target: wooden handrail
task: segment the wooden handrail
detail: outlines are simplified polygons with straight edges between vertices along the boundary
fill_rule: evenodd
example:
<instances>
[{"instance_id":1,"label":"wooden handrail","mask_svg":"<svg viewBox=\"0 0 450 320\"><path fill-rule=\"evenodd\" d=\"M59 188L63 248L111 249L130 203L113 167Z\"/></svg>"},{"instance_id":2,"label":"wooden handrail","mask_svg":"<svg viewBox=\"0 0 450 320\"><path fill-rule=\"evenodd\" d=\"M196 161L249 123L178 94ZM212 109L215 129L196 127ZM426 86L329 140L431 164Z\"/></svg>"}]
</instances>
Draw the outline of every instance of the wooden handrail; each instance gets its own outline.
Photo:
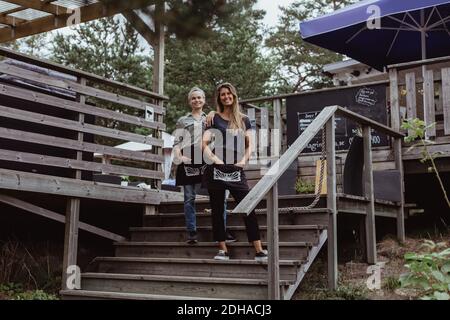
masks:
<instances>
[{"instance_id":1,"label":"wooden handrail","mask_svg":"<svg viewBox=\"0 0 450 320\"><path fill-rule=\"evenodd\" d=\"M293 161L298 158L299 155L308 144L312 140L325 124L335 113L338 108L338 106L325 107L321 112L291 146L269 170L249 193L236 207L233 212L249 214L255 209L258 204L266 195L282 175L290 166Z\"/></svg>"},{"instance_id":2,"label":"wooden handrail","mask_svg":"<svg viewBox=\"0 0 450 320\"><path fill-rule=\"evenodd\" d=\"M374 129L382 133L384 133L394 138L403 138L404 134L401 133L390 128L371 119L367 118L347 109L341 107L337 107L336 113L356 122L362 125L369 126Z\"/></svg>"},{"instance_id":3,"label":"wooden handrail","mask_svg":"<svg viewBox=\"0 0 450 320\"><path fill-rule=\"evenodd\" d=\"M400 70L404 69L408 69L425 65L435 64L445 62L449 62L450 60L450 56L444 56L446 57L441 57L423 60L418 60L416 61L403 63L395 64L387 66L387 69L396 69Z\"/></svg>"},{"instance_id":4,"label":"wooden handrail","mask_svg":"<svg viewBox=\"0 0 450 320\"><path fill-rule=\"evenodd\" d=\"M267 194L273 186L289 167L293 161L295 161L303 150L316 135L331 117L336 114L346 117L364 126L368 126L379 131L398 139L404 137L404 135L372 120L353 112L338 106L331 106L323 109L320 113L306 129L296 140L291 146L275 163L262 178L252 189L249 193L236 207L232 212L249 214Z\"/></svg>"},{"instance_id":5,"label":"wooden handrail","mask_svg":"<svg viewBox=\"0 0 450 320\"><path fill-rule=\"evenodd\" d=\"M121 89L138 94L144 96L160 100L166 100L170 99L167 96L161 95L130 85L116 81L107 79L97 75L91 73L68 67L62 65L48 60L41 59L28 55L21 53L2 47L0 47L0 55L6 57L16 60L57 71L67 74L82 78L107 85L112 87Z\"/></svg>"}]
</instances>

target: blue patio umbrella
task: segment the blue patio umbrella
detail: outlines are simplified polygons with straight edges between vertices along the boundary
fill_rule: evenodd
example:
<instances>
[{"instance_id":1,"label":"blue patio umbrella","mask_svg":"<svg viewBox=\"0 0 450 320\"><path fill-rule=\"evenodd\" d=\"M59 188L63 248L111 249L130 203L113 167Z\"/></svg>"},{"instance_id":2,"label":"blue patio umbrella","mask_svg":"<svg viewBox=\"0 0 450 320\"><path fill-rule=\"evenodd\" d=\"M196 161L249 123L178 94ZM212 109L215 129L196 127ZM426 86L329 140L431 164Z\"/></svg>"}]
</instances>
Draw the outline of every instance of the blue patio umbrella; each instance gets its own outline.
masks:
<instances>
[{"instance_id":1,"label":"blue patio umbrella","mask_svg":"<svg viewBox=\"0 0 450 320\"><path fill-rule=\"evenodd\" d=\"M301 36L305 41L348 56L382 71L385 66L392 64L432 58L450 55L450 0L366 0L309 21L300 22Z\"/></svg>"}]
</instances>

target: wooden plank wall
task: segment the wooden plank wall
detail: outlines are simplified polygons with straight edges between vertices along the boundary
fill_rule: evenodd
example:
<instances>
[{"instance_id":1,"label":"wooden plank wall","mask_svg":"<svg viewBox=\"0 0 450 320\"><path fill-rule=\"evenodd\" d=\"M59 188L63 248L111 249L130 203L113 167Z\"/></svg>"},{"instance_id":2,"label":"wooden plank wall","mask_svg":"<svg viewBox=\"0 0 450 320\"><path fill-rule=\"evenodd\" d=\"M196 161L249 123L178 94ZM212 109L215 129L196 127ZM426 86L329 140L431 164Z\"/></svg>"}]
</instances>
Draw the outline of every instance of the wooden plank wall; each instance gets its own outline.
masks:
<instances>
[{"instance_id":1,"label":"wooden plank wall","mask_svg":"<svg viewBox=\"0 0 450 320\"><path fill-rule=\"evenodd\" d=\"M22 63L2 62L0 65L0 74L4 75L0 83L0 142L0 168L33 174L71 178L78 180L92 180L92 174L106 174L118 176L128 176L135 181L155 186L165 177L160 166L165 161L161 152L163 145L161 133L166 127L163 121L164 112L163 99L146 91L130 90L126 85L120 86L115 81L113 86L108 86L108 81L96 81L96 77L87 78L82 77L56 75L50 71L52 64L45 65L50 69L30 70ZM113 147L126 142L133 142L151 145L148 151L130 151ZM145 117L147 112L155 114L152 118ZM58 65L58 72L62 71Z\"/></svg>"},{"instance_id":2,"label":"wooden plank wall","mask_svg":"<svg viewBox=\"0 0 450 320\"><path fill-rule=\"evenodd\" d=\"M436 122L436 127L428 130L427 135L436 143L430 147L432 152L441 151L443 157L450 157L450 61L440 61L436 63L430 63L425 68L425 79L423 75L423 67L417 64L412 67L390 69L390 110L391 120L389 126L399 129L403 120L401 113L406 112L406 118L416 118L425 119L427 123ZM265 128L273 129L275 125L275 119L271 100L263 101L257 98L258 104L254 105L249 102L243 105L247 112L255 116L258 130ZM306 182L315 183L316 161L319 160L320 154L316 153L301 155L298 161L298 176ZM393 151L388 147L373 148L373 170L384 170L395 169ZM426 173L424 166L422 170L419 165L411 165L417 162L407 161L421 159L420 149L408 150L409 146L403 142L402 157L408 164L405 168L405 173ZM342 192L342 176L347 152L343 151L336 151L337 184L338 192ZM246 172L250 187L255 185L264 173L264 165L250 165ZM283 152L287 149L286 128L286 108L284 103L281 103L281 123L283 134L281 146ZM264 147L261 143L261 134L257 133L259 143L257 147L259 156L264 155ZM440 168L445 171L450 171L450 165ZM272 147L269 141L269 154Z\"/></svg>"}]
</instances>

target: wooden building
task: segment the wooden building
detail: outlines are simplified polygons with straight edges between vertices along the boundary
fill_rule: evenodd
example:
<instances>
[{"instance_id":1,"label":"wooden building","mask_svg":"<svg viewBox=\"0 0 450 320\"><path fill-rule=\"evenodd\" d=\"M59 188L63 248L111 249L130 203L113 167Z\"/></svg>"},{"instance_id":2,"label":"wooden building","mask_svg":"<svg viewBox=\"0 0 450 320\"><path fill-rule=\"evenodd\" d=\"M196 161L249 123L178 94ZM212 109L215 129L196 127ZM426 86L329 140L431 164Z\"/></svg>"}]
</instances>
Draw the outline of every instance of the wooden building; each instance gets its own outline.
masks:
<instances>
[{"instance_id":1,"label":"wooden building","mask_svg":"<svg viewBox=\"0 0 450 320\"><path fill-rule=\"evenodd\" d=\"M253 260L253 247L247 243L241 218L237 214L229 216L228 225L239 241L229 246L233 260L223 262L212 260L218 246L211 239L210 214L198 214L199 243L194 246L185 243L183 204L181 194L159 190L160 182L164 178L163 163L164 102L170 98L163 95L164 27L157 24L152 31L136 10L156 4L152 9L158 14L165 10L162 1L86 1L0 0L0 43L34 34L119 13L123 14L155 49L154 72L152 92L1 48L0 55L19 63L0 62L0 209L16 208L65 224L62 296L66 298L109 299L203 299L220 298L243 299L290 299L319 252L327 242L329 288L336 288L337 281L338 216L348 214L361 217L362 238L368 263L376 263L376 217L385 217L396 228L399 242L405 239L404 173L423 169L419 164L420 152L407 153L400 130L400 105L405 103L408 116L423 115L427 123L438 122L427 134L436 141L433 150L445 152L441 168L448 168L450 121L450 58L390 66L390 80L361 86L385 85L388 90L389 111L386 124L335 105L324 106L304 129L301 135L288 143L286 101L292 97L322 94L345 89L335 88L292 95L251 99L242 101L257 131L260 143L254 153L261 159L250 164L247 172L253 188L248 196L237 206L230 200L230 207L234 213L248 213L256 207L264 244L269 250L269 262L260 263ZM334 125L336 118L345 118L361 127L362 138L361 195L345 194L339 186L339 168L336 155L345 163L347 152L336 147L338 133ZM76 268L79 229L113 241L115 255L98 257L94 261L96 271L79 274ZM140 210L143 223L136 227L124 225L128 232L119 234L85 221L99 213L87 209L94 203L96 208L116 207L123 211ZM326 158L320 181L326 185L326 194L308 195L277 194L287 174L311 179L316 174L319 156ZM398 172L400 198L396 201L375 198L374 171L388 169ZM94 181L94 174L123 175L144 179L153 188L148 190ZM153 145L149 152L131 151L114 148L105 141L143 143ZM322 148L322 153L302 153L318 133ZM373 149L372 129L385 135L387 144ZM134 132L136 126L151 130L151 135L143 136ZM93 156L94 152L106 155L110 161L98 162ZM209 208L208 200L199 200L198 210ZM116 112L117 106L126 106L130 113ZM424 64L428 70L423 78L418 71ZM52 208L55 202L63 205L63 212ZM439 104L435 103L436 90L440 93Z\"/></svg>"}]
</instances>

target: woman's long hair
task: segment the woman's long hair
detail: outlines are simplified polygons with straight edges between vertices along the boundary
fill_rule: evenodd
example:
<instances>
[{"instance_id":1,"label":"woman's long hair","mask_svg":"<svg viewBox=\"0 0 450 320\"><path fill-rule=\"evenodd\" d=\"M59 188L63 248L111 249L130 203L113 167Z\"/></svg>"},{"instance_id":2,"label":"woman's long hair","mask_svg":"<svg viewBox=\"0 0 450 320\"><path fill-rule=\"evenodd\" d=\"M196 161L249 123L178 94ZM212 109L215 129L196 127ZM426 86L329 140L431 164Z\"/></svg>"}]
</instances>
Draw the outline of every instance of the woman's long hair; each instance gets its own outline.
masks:
<instances>
[{"instance_id":1,"label":"woman's long hair","mask_svg":"<svg viewBox=\"0 0 450 320\"><path fill-rule=\"evenodd\" d=\"M244 126L243 119L244 114L241 113L240 108L238 101L237 91L233 85L229 83L224 83L217 86L215 94L216 96L216 102L219 109L222 113L224 110L224 106L220 100L220 92L223 87L229 89L234 98L233 101L232 112L230 117L229 128L232 129L239 129L244 130Z\"/></svg>"}]
</instances>

